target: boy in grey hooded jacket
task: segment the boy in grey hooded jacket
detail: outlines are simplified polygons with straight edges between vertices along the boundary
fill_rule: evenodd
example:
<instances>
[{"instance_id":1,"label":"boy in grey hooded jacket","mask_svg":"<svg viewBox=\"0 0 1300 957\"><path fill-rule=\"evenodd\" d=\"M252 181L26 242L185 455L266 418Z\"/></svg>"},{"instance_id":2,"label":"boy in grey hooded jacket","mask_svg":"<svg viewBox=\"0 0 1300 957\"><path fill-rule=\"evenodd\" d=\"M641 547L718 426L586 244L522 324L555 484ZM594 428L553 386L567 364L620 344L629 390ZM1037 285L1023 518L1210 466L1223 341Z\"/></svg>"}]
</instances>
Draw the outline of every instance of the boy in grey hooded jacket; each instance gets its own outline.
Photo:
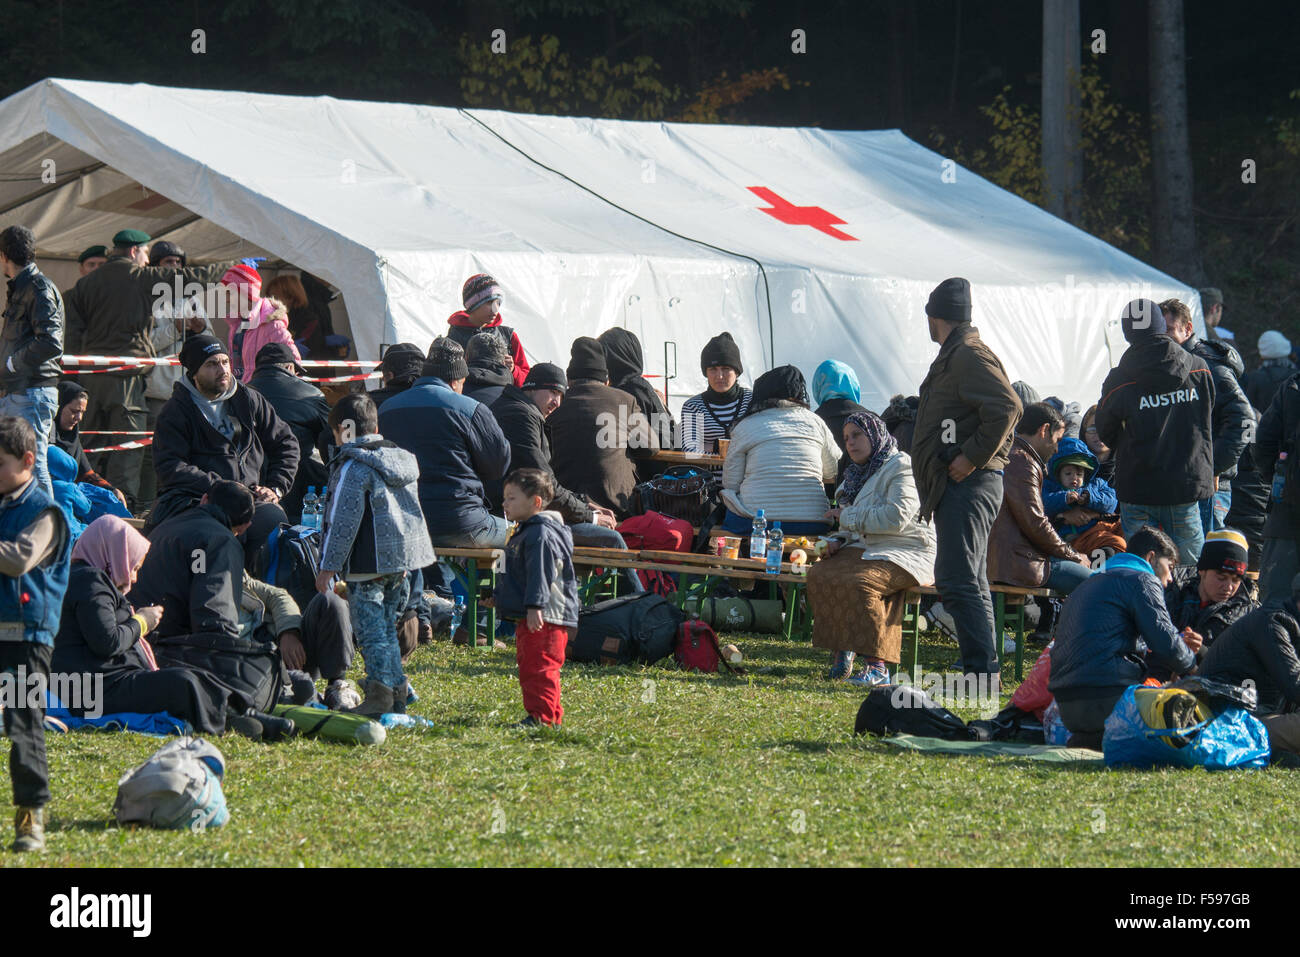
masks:
<instances>
[{"instance_id":1,"label":"boy in grey hooded jacket","mask_svg":"<svg viewBox=\"0 0 1300 957\"><path fill-rule=\"evenodd\" d=\"M337 574L348 584L348 604L356 643L366 661L365 700L354 712L375 716L388 712L404 713L408 687L402 669L397 623L409 600L410 572L436 560L418 498L418 465L414 455L383 439L377 431L377 409L364 393L345 396L331 411L329 423L339 450L332 460L329 491L325 505L321 568L316 583L317 591L326 592Z\"/></svg>"}]
</instances>

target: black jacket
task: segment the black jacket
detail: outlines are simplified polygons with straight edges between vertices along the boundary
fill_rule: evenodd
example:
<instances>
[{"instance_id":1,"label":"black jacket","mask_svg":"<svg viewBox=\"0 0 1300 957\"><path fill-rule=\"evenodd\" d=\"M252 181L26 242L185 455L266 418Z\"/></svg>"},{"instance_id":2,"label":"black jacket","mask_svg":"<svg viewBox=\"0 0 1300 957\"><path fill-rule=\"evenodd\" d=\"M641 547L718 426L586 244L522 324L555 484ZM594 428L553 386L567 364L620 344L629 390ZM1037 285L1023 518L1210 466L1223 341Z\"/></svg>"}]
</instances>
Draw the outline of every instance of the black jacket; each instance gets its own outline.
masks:
<instances>
[{"instance_id":1,"label":"black jacket","mask_svg":"<svg viewBox=\"0 0 1300 957\"><path fill-rule=\"evenodd\" d=\"M1300 427L1300 373L1290 378L1280 386L1259 424L1254 449L1255 465L1263 482L1272 484L1279 454L1286 451L1289 457L1300 453L1293 442ZM1290 503L1272 501L1264 527L1265 538L1300 539L1300 508Z\"/></svg>"},{"instance_id":2,"label":"black jacket","mask_svg":"<svg viewBox=\"0 0 1300 957\"><path fill-rule=\"evenodd\" d=\"M1256 445L1246 446L1239 461L1237 474L1232 480L1232 493L1230 510L1225 520L1227 527L1240 530L1247 537L1251 555L1251 570L1258 570L1260 552L1269 503L1270 487L1261 477L1255 464L1255 454Z\"/></svg>"},{"instance_id":3,"label":"black jacket","mask_svg":"<svg viewBox=\"0 0 1300 957\"><path fill-rule=\"evenodd\" d=\"M135 585L128 596L133 606L162 605L163 617L154 633L161 638L202 633L237 639L244 566L244 552L221 510L211 505L198 505L176 514L156 527L149 536L151 544Z\"/></svg>"},{"instance_id":4,"label":"black jacket","mask_svg":"<svg viewBox=\"0 0 1300 957\"><path fill-rule=\"evenodd\" d=\"M668 410L659 394L644 376L644 360L641 342L635 334L625 329L616 327L606 331L598 337L605 352L610 385L631 395L657 435L659 449L680 449L679 430L675 419ZM638 478L642 481L652 478L663 470L652 459L637 463Z\"/></svg>"},{"instance_id":5,"label":"black jacket","mask_svg":"<svg viewBox=\"0 0 1300 957\"><path fill-rule=\"evenodd\" d=\"M1120 502L1138 505L1178 505L1202 501L1213 495L1214 451L1212 425L1215 391L1212 375L1204 360L1187 351L1166 334L1146 336L1129 347L1104 382L1095 420L1100 440L1114 450L1116 465L1114 486Z\"/></svg>"},{"instance_id":6,"label":"black jacket","mask_svg":"<svg viewBox=\"0 0 1300 957\"><path fill-rule=\"evenodd\" d=\"M52 672L70 674L104 674L107 678L151 670L137 643L141 633L140 623L132 617L131 604L101 569L78 560L71 563L59 630L56 636L51 665Z\"/></svg>"},{"instance_id":7,"label":"black jacket","mask_svg":"<svg viewBox=\"0 0 1300 957\"><path fill-rule=\"evenodd\" d=\"M1214 471L1216 475L1232 478L1236 474L1238 461L1254 430L1254 417L1249 402L1237 379L1244 371L1244 365L1239 355L1232 346L1220 340L1201 340L1193 334L1183 345L1186 350L1204 360L1211 371L1215 387L1215 397L1212 419Z\"/></svg>"},{"instance_id":8,"label":"black jacket","mask_svg":"<svg viewBox=\"0 0 1300 957\"><path fill-rule=\"evenodd\" d=\"M65 322L62 296L53 283L39 271L35 263L30 263L7 282L8 299L3 314L3 329L0 333L0 390L7 392L21 392L31 388L54 387L61 373Z\"/></svg>"},{"instance_id":9,"label":"black jacket","mask_svg":"<svg viewBox=\"0 0 1300 957\"><path fill-rule=\"evenodd\" d=\"M491 365L469 365L469 374L464 385L463 394L489 407L499 398L505 386L514 386L513 374L503 366Z\"/></svg>"},{"instance_id":10,"label":"black jacket","mask_svg":"<svg viewBox=\"0 0 1300 957\"><path fill-rule=\"evenodd\" d=\"M636 460L652 453L657 437L649 428L634 398L626 392L595 381L581 381L571 386L560 407L551 414L547 423L554 452L553 465L556 478L576 494L613 511L620 520L630 514L632 493L637 483Z\"/></svg>"},{"instance_id":11,"label":"black jacket","mask_svg":"<svg viewBox=\"0 0 1300 957\"><path fill-rule=\"evenodd\" d=\"M183 381L177 381L170 398L159 413L155 427L153 450L159 493L176 492L195 499L205 494L214 482L224 479L236 481L248 486L263 485L284 495L292 488L300 458L300 448L293 432L262 394L239 383L228 407L240 427L229 441L208 422Z\"/></svg>"},{"instance_id":12,"label":"black jacket","mask_svg":"<svg viewBox=\"0 0 1300 957\"><path fill-rule=\"evenodd\" d=\"M1258 697L1258 711L1267 714L1293 710L1300 702L1300 656L1296 653L1300 640L1300 614L1293 602L1270 602L1246 615L1222 633L1211 649L1204 656L1198 671L1203 677L1235 684L1253 681Z\"/></svg>"},{"instance_id":13,"label":"black jacket","mask_svg":"<svg viewBox=\"0 0 1300 957\"><path fill-rule=\"evenodd\" d=\"M1296 365L1288 359L1266 360L1257 368L1241 377L1240 382L1242 389L1251 405L1262 414L1268 407L1277 391L1284 382L1299 371Z\"/></svg>"},{"instance_id":14,"label":"black jacket","mask_svg":"<svg viewBox=\"0 0 1300 957\"><path fill-rule=\"evenodd\" d=\"M554 475L551 460L551 450L542 413L523 390L512 384L505 388L490 409L510 447L511 468L535 468ZM565 488L556 480L555 495L548 508L559 513L567 524L587 523L593 520L594 512L582 498ZM493 512L499 512L502 506L503 482L498 479L484 484Z\"/></svg>"},{"instance_id":15,"label":"black jacket","mask_svg":"<svg viewBox=\"0 0 1300 957\"><path fill-rule=\"evenodd\" d=\"M280 505L292 519L300 513L303 494L310 485L319 489L328 481L328 466L311 458L311 450L329 446L332 437L328 424L330 406L323 393L314 385L275 366L263 366L255 371L248 384L268 401L279 418L289 426L298 443L300 454L299 466L289 493L282 498Z\"/></svg>"},{"instance_id":16,"label":"black jacket","mask_svg":"<svg viewBox=\"0 0 1300 957\"><path fill-rule=\"evenodd\" d=\"M576 628L580 606L572 558L573 546L571 534L557 513L548 510L539 513L518 525L505 547L505 573L498 578L494 595L498 611L505 619L522 620L530 608L540 609L545 623Z\"/></svg>"},{"instance_id":17,"label":"black jacket","mask_svg":"<svg viewBox=\"0 0 1300 957\"><path fill-rule=\"evenodd\" d=\"M1204 639L1202 654L1232 624L1258 606L1255 583L1244 577L1236 593L1226 601L1202 608L1199 593L1199 577L1196 567L1180 566L1174 570L1173 581L1165 589L1165 601L1173 626L1180 632L1189 626Z\"/></svg>"}]
</instances>

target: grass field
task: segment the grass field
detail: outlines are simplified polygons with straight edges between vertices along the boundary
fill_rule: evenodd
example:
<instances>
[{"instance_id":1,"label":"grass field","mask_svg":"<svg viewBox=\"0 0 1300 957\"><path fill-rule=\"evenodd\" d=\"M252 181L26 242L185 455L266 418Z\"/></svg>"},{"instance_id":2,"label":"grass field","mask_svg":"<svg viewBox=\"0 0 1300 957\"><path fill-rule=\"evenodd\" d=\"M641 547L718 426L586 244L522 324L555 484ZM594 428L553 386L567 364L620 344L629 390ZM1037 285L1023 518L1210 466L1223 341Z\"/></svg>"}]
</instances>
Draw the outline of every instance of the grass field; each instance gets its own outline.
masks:
<instances>
[{"instance_id":1,"label":"grass field","mask_svg":"<svg viewBox=\"0 0 1300 957\"><path fill-rule=\"evenodd\" d=\"M512 652L478 653L441 643L419 649L407 670L423 698L414 710L436 721L434 729L393 731L381 747L355 747L304 740L269 746L226 735L228 826L202 833L119 830L111 818L116 779L160 744L144 736L82 733L48 736L54 800L49 810L49 852L37 858L0 852L0 866L425 865L1147 865L1179 861L1210 865L1300 865L1294 793L1298 772L1111 771L1013 760L900 753L876 740L852 738L852 725L863 691L821 680L825 655L802 644L739 635L751 673L745 677L706 676L657 667L607 669L570 665L564 671L565 728L528 734L505 728L522 715ZM953 657L956 649L922 648L927 664ZM13 836L6 816L3 844Z\"/></svg>"}]
</instances>

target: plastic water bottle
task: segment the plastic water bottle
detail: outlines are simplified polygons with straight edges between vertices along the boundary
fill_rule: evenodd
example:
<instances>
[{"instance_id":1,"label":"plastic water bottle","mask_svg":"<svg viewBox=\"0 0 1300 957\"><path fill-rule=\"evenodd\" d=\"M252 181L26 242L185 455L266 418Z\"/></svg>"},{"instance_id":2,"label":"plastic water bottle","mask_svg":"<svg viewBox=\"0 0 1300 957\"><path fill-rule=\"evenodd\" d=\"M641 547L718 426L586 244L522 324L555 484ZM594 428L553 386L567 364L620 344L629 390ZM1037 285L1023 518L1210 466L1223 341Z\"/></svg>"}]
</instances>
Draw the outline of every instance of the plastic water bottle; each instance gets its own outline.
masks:
<instances>
[{"instance_id":1,"label":"plastic water bottle","mask_svg":"<svg viewBox=\"0 0 1300 957\"><path fill-rule=\"evenodd\" d=\"M1272 501L1281 502L1284 490L1285 482L1286 463L1288 456L1288 452L1279 452L1278 459L1274 472L1271 494Z\"/></svg>"},{"instance_id":2,"label":"plastic water bottle","mask_svg":"<svg viewBox=\"0 0 1300 957\"><path fill-rule=\"evenodd\" d=\"M759 508L753 521L750 542L749 556L753 559L758 559L766 555L767 543L767 525L764 510Z\"/></svg>"},{"instance_id":3,"label":"plastic water bottle","mask_svg":"<svg viewBox=\"0 0 1300 957\"><path fill-rule=\"evenodd\" d=\"M315 521L314 525L315 529L323 535L323 530L324 520L328 490L328 486L322 486L316 505L315 514Z\"/></svg>"},{"instance_id":4,"label":"plastic water bottle","mask_svg":"<svg viewBox=\"0 0 1300 957\"><path fill-rule=\"evenodd\" d=\"M776 521L767 535L766 568L767 574L774 575L779 574L781 570L783 550L783 535L780 522Z\"/></svg>"},{"instance_id":5,"label":"plastic water bottle","mask_svg":"<svg viewBox=\"0 0 1300 957\"><path fill-rule=\"evenodd\" d=\"M320 527L317 523L319 515L320 501L317 495L315 486L309 486L307 492L303 498L300 524L306 527L313 528Z\"/></svg>"},{"instance_id":6,"label":"plastic water bottle","mask_svg":"<svg viewBox=\"0 0 1300 957\"><path fill-rule=\"evenodd\" d=\"M466 602L464 596L456 595L451 615L451 624L450 629L453 636L459 628L463 620L466 610Z\"/></svg>"}]
</instances>

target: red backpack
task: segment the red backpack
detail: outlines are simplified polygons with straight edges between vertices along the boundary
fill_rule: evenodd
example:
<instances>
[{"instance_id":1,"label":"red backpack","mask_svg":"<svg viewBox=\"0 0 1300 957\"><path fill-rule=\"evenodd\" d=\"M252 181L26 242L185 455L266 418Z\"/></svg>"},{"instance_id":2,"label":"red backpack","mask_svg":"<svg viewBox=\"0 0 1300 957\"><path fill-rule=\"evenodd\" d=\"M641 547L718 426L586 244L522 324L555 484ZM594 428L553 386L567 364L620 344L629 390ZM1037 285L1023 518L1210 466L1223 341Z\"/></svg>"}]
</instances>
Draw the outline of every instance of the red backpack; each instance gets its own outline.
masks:
<instances>
[{"instance_id":1,"label":"red backpack","mask_svg":"<svg viewBox=\"0 0 1300 957\"><path fill-rule=\"evenodd\" d=\"M689 522L652 511L648 511L641 515L630 517L619 525L617 529L623 537L628 549L635 551L646 550L690 552L695 532ZM646 590L657 594L668 595L676 592L676 583L669 575L659 571L637 570L637 574Z\"/></svg>"},{"instance_id":2,"label":"red backpack","mask_svg":"<svg viewBox=\"0 0 1300 957\"><path fill-rule=\"evenodd\" d=\"M712 628L696 617L684 622L678 629L675 647L675 658L680 667L686 670L695 670L706 673L716 673L720 665L733 674L742 673L741 669L735 668L723 658L716 636Z\"/></svg>"}]
</instances>

